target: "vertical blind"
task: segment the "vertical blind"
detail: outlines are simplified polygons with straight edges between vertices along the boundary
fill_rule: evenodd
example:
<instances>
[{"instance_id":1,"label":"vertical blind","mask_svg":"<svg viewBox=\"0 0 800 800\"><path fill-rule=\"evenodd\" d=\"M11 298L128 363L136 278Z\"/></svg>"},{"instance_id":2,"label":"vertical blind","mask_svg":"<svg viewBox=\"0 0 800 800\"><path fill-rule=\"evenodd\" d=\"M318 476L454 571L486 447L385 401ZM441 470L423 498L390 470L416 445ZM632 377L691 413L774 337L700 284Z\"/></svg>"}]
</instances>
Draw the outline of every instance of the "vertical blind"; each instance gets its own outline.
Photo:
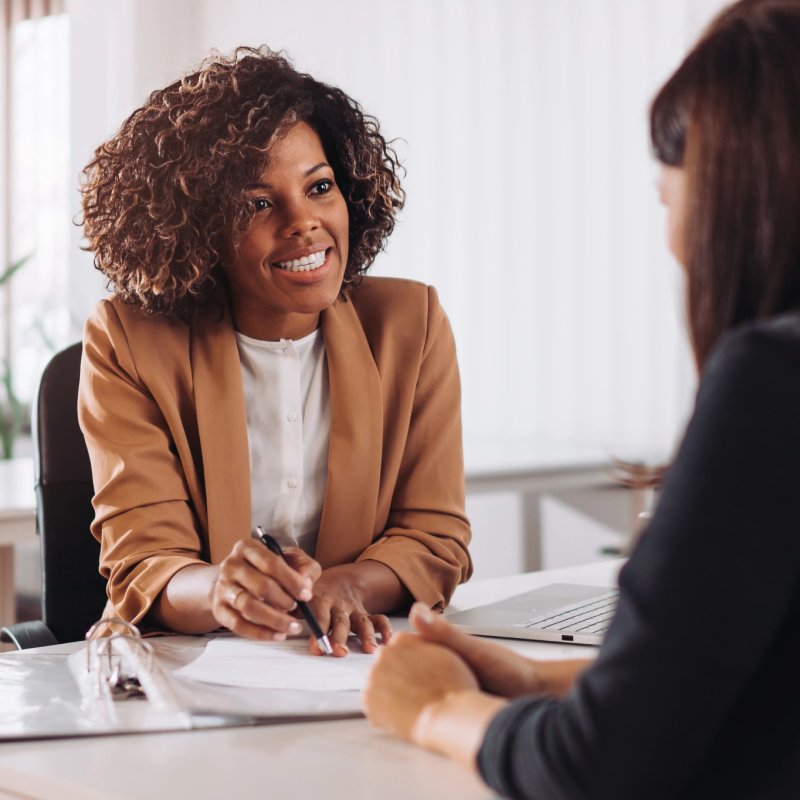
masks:
<instances>
[{"instance_id":1,"label":"vertical blind","mask_svg":"<svg viewBox=\"0 0 800 800\"><path fill-rule=\"evenodd\" d=\"M648 152L646 114L648 100L680 50L687 3L647 1L549 0L462 3L413 3L406 23L409 41L395 40L394 59L410 61L401 133L407 136L409 206L401 226L405 229L379 270L416 276L439 287L456 331L463 377L465 435L470 440L554 440L591 444L628 457L647 457L669 450L684 421L693 388L692 367L682 330L681 276L663 244L663 223L654 188L655 169ZM400 29L401 6L383 7L388 30Z\"/></svg>"}]
</instances>

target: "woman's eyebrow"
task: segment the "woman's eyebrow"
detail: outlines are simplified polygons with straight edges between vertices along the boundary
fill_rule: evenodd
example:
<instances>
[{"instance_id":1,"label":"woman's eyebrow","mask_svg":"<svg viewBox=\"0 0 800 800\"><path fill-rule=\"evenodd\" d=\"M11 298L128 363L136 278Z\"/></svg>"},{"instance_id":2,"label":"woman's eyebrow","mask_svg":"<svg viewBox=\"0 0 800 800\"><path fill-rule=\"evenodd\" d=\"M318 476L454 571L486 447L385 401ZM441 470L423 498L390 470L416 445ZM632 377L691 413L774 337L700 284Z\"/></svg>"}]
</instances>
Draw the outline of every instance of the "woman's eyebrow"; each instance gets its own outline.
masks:
<instances>
[{"instance_id":1,"label":"woman's eyebrow","mask_svg":"<svg viewBox=\"0 0 800 800\"><path fill-rule=\"evenodd\" d=\"M273 188L271 184L267 182L258 181L247 185L245 190L268 189ZM330 168L329 162L321 162L311 167L302 174L304 178L309 176L318 170L325 167Z\"/></svg>"},{"instance_id":2,"label":"woman's eyebrow","mask_svg":"<svg viewBox=\"0 0 800 800\"><path fill-rule=\"evenodd\" d=\"M323 161L310 168L304 173L304 177L308 177L313 173L318 170L325 167L330 167L327 161Z\"/></svg>"}]
</instances>

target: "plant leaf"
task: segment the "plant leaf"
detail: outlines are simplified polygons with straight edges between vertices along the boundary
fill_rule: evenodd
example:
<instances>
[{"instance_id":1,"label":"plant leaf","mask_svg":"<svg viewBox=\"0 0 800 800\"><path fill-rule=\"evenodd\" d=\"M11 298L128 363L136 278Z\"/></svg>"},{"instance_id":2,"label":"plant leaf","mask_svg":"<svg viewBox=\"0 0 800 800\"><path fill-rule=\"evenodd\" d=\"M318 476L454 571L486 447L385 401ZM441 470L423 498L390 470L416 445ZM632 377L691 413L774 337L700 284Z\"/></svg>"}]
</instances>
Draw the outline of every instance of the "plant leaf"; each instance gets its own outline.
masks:
<instances>
[{"instance_id":1,"label":"plant leaf","mask_svg":"<svg viewBox=\"0 0 800 800\"><path fill-rule=\"evenodd\" d=\"M29 253L14 262L0 274L0 285L7 283L13 276L19 270L30 260L33 254Z\"/></svg>"},{"instance_id":2,"label":"plant leaf","mask_svg":"<svg viewBox=\"0 0 800 800\"><path fill-rule=\"evenodd\" d=\"M12 457L14 442L22 427L23 407L13 388L13 373L9 364L3 359L2 364L3 369L2 384L5 390L6 408L0 403L0 449L2 453L2 458L7 459Z\"/></svg>"}]
</instances>

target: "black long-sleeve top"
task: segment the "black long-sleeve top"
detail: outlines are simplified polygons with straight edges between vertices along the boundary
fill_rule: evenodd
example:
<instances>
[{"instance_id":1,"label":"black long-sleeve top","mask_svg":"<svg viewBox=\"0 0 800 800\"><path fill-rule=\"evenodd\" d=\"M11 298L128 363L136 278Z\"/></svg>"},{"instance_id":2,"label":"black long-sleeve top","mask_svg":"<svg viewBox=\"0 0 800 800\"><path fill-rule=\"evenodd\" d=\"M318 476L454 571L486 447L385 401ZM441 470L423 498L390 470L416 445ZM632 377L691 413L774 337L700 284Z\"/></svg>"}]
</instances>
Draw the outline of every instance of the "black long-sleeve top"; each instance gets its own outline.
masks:
<instances>
[{"instance_id":1,"label":"black long-sleeve top","mask_svg":"<svg viewBox=\"0 0 800 800\"><path fill-rule=\"evenodd\" d=\"M544 798L675 799L800 798L800 315L792 314L739 328L721 342L704 369L692 417L650 523L620 575L620 604L596 660L565 699L532 697L515 700L492 720L478 756L479 769L488 784L509 797Z\"/></svg>"}]
</instances>

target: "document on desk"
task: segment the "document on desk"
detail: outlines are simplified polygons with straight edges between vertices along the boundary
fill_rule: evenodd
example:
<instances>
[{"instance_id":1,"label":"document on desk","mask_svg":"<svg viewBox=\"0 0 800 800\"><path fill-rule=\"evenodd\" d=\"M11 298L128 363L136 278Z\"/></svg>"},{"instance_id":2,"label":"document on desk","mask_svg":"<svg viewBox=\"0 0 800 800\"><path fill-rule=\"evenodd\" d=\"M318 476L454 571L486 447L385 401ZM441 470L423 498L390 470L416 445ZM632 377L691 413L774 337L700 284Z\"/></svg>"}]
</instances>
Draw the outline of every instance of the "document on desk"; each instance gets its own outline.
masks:
<instances>
[{"instance_id":1,"label":"document on desk","mask_svg":"<svg viewBox=\"0 0 800 800\"><path fill-rule=\"evenodd\" d=\"M176 677L209 683L243 688L330 692L335 691L360 691L364 686L367 674L374 660L374 655L352 652L345 658L310 655L307 639L292 639L282 642L257 642L239 638L223 638L210 641L198 658L173 673Z\"/></svg>"}]
</instances>

